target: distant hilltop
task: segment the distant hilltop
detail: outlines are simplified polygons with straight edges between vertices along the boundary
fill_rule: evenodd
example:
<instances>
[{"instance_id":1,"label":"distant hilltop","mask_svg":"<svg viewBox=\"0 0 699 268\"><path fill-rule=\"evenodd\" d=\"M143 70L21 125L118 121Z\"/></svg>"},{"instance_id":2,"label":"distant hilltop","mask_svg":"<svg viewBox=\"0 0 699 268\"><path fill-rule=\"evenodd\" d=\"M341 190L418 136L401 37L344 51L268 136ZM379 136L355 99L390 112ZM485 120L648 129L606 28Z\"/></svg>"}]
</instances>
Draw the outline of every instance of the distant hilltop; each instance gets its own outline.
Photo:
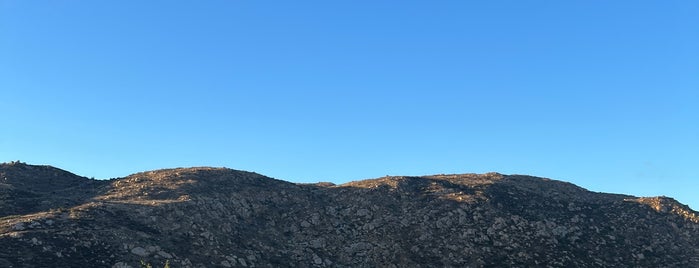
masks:
<instances>
[{"instance_id":1,"label":"distant hilltop","mask_svg":"<svg viewBox=\"0 0 699 268\"><path fill-rule=\"evenodd\" d=\"M392 176L337 185L330 183L298 184L270 178L256 173L223 168L198 167L155 170L109 180L90 179L53 167L12 162L0 164L0 267L140 267L143 263L162 268L167 261L170 267L699 267L699 213L669 197L642 197L591 192L570 183L537 177L494 173L421 176Z\"/></svg>"}]
</instances>

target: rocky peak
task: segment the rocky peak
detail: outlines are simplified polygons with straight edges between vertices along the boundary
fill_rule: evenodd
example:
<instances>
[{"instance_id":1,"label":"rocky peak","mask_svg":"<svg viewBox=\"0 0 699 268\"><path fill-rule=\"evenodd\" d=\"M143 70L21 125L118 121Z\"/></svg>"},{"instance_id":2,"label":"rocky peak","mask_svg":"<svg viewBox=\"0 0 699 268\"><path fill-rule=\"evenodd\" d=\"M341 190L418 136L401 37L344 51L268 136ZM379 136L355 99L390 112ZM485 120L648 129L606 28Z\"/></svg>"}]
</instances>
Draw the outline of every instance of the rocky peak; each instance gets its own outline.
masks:
<instances>
[{"instance_id":1,"label":"rocky peak","mask_svg":"<svg viewBox=\"0 0 699 268\"><path fill-rule=\"evenodd\" d=\"M98 194L103 187L107 185L107 181L101 181L79 176L64 170L44 165L30 165L16 161L14 162L0 164L0 198L3 202L0 211L0 217L38 212L62 207L66 208L77 205Z\"/></svg>"},{"instance_id":2,"label":"rocky peak","mask_svg":"<svg viewBox=\"0 0 699 268\"><path fill-rule=\"evenodd\" d=\"M84 182L89 179L75 175L67 171L50 166L44 165L30 165L17 161L6 163L0 163L0 184L18 189L42 192L54 191L60 189L64 189Z\"/></svg>"}]
</instances>

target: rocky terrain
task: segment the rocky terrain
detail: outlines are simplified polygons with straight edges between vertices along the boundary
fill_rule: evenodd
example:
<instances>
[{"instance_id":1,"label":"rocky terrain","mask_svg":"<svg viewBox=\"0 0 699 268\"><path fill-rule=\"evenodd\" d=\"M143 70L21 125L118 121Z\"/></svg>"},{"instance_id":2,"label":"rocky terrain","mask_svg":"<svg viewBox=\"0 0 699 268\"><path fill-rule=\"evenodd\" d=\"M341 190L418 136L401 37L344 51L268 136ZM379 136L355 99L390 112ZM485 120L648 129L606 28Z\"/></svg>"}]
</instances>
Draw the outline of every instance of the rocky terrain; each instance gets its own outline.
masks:
<instances>
[{"instance_id":1,"label":"rocky terrain","mask_svg":"<svg viewBox=\"0 0 699 268\"><path fill-rule=\"evenodd\" d=\"M185 168L150 171L110 180L92 180L49 166L37 166L14 162L0 165L0 267L140 267L142 261L161 268L168 259L170 267L699 267L699 213L667 197L638 198L632 196L591 192L569 183L536 177L492 173L411 177L386 177L337 185L329 183L296 184L270 178L254 173L222 168Z\"/></svg>"}]
</instances>

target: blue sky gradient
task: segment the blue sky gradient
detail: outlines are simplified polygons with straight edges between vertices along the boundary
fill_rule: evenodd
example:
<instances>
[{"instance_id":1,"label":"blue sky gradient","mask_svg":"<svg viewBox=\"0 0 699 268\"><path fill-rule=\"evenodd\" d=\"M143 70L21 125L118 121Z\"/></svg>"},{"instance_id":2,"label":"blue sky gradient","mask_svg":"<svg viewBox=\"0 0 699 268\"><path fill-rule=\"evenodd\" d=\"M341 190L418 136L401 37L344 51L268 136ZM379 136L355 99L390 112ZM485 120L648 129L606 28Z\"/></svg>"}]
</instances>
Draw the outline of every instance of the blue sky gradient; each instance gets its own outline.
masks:
<instances>
[{"instance_id":1,"label":"blue sky gradient","mask_svg":"<svg viewBox=\"0 0 699 268\"><path fill-rule=\"evenodd\" d=\"M534 175L569 181L594 191L670 196L699 209L699 49L699 1L196 1L0 1L0 160L54 165L85 176L109 178L152 169L186 166L221 166L252 171L294 182L332 181L338 183L387 175L488 172Z\"/></svg>"}]
</instances>

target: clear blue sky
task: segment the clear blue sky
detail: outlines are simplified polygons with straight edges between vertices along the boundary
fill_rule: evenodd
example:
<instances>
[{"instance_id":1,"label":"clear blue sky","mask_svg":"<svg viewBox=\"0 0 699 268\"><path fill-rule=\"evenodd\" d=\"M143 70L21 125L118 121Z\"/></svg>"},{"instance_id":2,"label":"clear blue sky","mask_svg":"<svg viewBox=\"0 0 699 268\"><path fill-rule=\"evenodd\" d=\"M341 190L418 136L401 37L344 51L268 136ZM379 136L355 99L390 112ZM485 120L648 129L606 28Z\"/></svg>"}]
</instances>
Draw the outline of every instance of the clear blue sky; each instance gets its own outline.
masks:
<instances>
[{"instance_id":1,"label":"clear blue sky","mask_svg":"<svg viewBox=\"0 0 699 268\"><path fill-rule=\"evenodd\" d=\"M0 0L0 160L53 165L87 177L109 178L152 169L186 166L221 166L252 171L294 182L332 181L338 183L387 175L487 172L536 175L573 182L590 190L645 195L668 195L699 209L699 1L64 1Z\"/></svg>"}]
</instances>

